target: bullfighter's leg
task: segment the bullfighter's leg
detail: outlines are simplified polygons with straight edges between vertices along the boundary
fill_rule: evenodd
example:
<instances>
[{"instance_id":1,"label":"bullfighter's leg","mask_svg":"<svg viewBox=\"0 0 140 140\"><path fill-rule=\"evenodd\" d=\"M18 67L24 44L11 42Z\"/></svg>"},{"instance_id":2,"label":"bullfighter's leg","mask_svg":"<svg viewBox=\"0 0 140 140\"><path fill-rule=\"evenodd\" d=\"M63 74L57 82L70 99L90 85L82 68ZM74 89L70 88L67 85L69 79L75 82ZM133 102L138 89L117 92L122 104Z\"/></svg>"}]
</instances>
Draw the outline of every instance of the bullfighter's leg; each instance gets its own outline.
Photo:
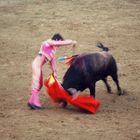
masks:
<instances>
[{"instance_id":1,"label":"bullfighter's leg","mask_svg":"<svg viewBox=\"0 0 140 140\"><path fill-rule=\"evenodd\" d=\"M104 78L102 79L106 86L108 93L111 93L111 88L107 81L107 78Z\"/></svg>"},{"instance_id":2,"label":"bullfighter's leg","mask_svg":"<svg viewBox=\"0 0 140 140\"><path fill-rule=\"evenodd\" d=\"M118 77L117 73L115 74L114 75L113 73L112 78L116 84L118 92L119 97L121 95L123 95L123 91L120 86L119 83Z\"/></svg>"}]
</instances>

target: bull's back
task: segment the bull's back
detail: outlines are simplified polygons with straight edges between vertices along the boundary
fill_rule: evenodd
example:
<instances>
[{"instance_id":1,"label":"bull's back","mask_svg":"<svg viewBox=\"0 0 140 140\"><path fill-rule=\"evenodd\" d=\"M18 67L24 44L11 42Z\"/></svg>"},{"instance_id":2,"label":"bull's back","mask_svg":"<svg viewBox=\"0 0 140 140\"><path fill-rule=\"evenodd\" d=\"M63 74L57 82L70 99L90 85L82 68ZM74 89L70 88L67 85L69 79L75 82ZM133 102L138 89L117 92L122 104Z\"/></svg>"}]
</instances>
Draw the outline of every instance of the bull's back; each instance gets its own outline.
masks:
<instances>
[{"instance_id":1,"label":"bull's back","mask_svg":"<svg viewBox=\"0 0 140 140\"><path fill-rule=\"evenodd\" d=\"M107 75L114 69L116 69L115 59L113 57L110 53L106 52L101 52L99 53L94 53L82 55L77 57L74 62L73 65L75 68L81 72L86 75L87 74L98 77L98 74L100 78L102 74L103 75Z\"/></svg>"}]
</instances>

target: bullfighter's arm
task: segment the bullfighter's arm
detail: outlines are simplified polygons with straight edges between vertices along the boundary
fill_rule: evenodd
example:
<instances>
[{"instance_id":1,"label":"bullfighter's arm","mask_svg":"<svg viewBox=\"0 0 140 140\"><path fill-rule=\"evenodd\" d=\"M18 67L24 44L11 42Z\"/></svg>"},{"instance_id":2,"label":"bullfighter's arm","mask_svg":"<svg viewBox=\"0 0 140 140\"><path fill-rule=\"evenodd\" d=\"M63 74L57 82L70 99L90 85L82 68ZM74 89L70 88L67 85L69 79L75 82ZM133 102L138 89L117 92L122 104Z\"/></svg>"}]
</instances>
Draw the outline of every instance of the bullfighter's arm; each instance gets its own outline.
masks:
<instances>
[{"instance_id":1,"label":"bullfighter's arm","mask_svg":"<svg viewBox=\"0 0 140 140\"><path fill-rule=\"evenodd\" d=\"M47 39L47 43L48 43L53 46L57 47L61 46L65 46L72 45L74 46L78 43L74 40L66 39L67 40L57 41L53 40L49 39L48 41Z\"/></svg>"}]
</instances>

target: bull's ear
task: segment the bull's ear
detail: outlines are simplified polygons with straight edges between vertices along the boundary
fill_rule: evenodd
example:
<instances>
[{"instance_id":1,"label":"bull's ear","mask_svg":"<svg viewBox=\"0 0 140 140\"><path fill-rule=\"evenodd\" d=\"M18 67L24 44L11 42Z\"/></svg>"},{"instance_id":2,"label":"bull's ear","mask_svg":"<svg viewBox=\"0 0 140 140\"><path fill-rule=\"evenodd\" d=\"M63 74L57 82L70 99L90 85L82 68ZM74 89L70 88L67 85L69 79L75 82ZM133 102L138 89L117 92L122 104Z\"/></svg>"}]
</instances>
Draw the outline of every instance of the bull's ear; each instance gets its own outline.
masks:
<instances>
[{"instance_id":1,"label":"bull's ear","mask_svg":"<svg viewBox=\"0 0 140 140\"><path fill-rule=\"evenodd\" d=\"M73 88L70 88L66 90L68 91L71 96L72 94L72 96L77 93L77 89Z\"/></svg>"}]
</instances>

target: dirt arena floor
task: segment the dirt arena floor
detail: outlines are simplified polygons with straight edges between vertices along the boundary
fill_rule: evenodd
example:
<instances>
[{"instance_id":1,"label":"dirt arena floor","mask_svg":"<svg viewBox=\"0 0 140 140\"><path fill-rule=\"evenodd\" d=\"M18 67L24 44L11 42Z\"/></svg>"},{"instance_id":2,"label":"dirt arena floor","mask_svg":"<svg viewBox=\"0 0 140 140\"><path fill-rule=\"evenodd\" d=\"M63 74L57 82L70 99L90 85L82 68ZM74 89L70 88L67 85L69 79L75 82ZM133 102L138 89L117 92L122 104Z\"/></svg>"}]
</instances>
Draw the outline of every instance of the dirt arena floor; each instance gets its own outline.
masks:
<instances>
[{"instance_id":1,"label":"dirt arena floor","mask_svg":"<svg viewBox=\"0 0 140 140\"><path fill-rule=\"evenodd\" d=\"M93 140L140 140L140 55L140 0L0 0L0 83L0 140ZM101 101L101 106L96 114L90 114L84 113L71 105L64 109L52 101L46 93L44 87L41 91L40 99L45 109L41 111L36 111L30 110L27 106L27 101L29 97L31 88L31 62L37 54L40 47L41 42L49 38L56 32L60 32L65 38L73 39L78 41L78 46L74 51L71 47L58 49L57 52L56 57L67 55L71 55L84 52L96 52L100 50L95 47L96 41L102 41L105 45L109 47L110 51L116 59L118 64L120 85L125 91L125 96L117 96L116 88L114 83L110 77L109 81L112 87L113 94L108 94L102 81L97 82L96 91L96 98ZM58 70L58 77L60 82L68 66L64 65L63 63L57 62ZM45 79L50 75L51 71L48 65L47 64L43 69ZM84 94L90 94L87 89Z\"/></svg>"}]
</instances>

